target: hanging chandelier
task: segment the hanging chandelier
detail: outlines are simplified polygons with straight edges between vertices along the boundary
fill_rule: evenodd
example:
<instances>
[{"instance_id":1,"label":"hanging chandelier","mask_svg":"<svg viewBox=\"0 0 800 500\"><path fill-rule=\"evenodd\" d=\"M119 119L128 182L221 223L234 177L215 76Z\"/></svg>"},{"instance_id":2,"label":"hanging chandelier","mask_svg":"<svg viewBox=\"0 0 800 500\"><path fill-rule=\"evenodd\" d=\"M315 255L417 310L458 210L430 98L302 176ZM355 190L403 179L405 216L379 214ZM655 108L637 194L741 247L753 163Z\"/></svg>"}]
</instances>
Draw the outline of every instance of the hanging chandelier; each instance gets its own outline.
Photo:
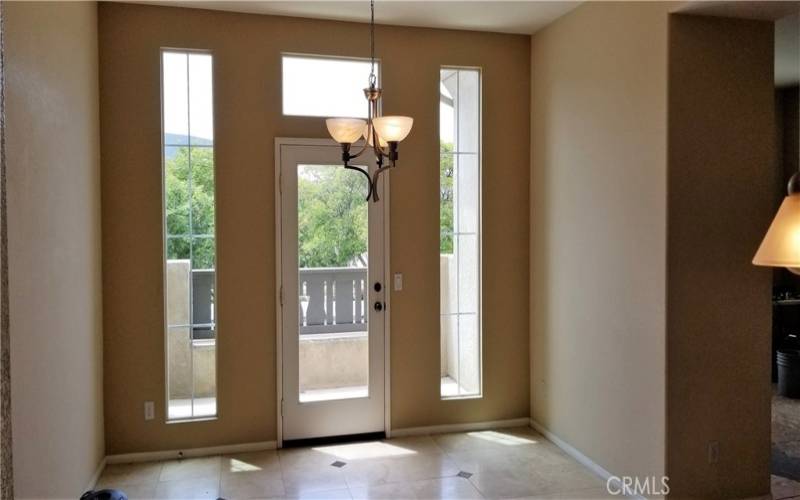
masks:
<instances>
[{"instance_id":1,"label":"hanging chandelier","mask_svg":"<svg viewBox=\"0 0 800 500\"><path fill-rule=\"evenodd\" d=\"M367 120L352 118L327 118L326 123L329 134L342 147L342 161L345 168L358 171L367 177L368 183L367 200L379 201L377 186L379 176L385 171L396 166L398 155L398 145L411 131L414 118L403 116L380 116L379 102L382 95L382 89L378 87L375 73L374 14L374 0L370 0L371 13L370 24L370 57L371 67L367 87L364 91L368 106ZM373 150L377 167L372 177L367 169L349 164L350 161L362 155L369 147ZM351 147L363 136L366 142L357 153L351 153Z\"/></svg>"}]
</instances>

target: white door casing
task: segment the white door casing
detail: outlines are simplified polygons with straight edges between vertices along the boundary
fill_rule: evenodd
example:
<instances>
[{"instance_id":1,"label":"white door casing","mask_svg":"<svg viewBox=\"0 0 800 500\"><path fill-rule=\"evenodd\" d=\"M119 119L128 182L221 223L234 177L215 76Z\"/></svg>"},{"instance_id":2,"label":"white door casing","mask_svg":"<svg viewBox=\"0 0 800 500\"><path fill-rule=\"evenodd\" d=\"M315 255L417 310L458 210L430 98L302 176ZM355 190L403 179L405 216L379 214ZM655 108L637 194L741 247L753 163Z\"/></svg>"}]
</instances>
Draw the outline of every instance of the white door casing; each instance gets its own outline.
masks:
<instances>
[{"instance_id":1,"label":"white door casing","mask_svg":"<svg viewBox=\"0 0 800 500\"><path fill-rule=\"evenodd\" d=\"M298 165L326 165L330 168L341 168L341 150L335 142L326 140L276 139L276 180L278 184L276 208L277 264L279 289L278 348L279 444L286 440L387 431L386 418L388 405L385 396L387 391L386 332L388 323L385 261L384 248L386 242L384 189L383 176L378 186L381 202L368 202L368 276L364 285L364 311L367 321L369 379L366 397L304 401L300 402L299 373L299 336L301 315L298 286L298 234L297 183ZM366 153L351 164L369 167L372 172L375 168L372 153ZM376 301L383 305L383 310L375 310ZM357 172L352 173L364 182L366 178ZM374 289L375 282L382 284L380 292Z\"/></svg>"}]
</instances>

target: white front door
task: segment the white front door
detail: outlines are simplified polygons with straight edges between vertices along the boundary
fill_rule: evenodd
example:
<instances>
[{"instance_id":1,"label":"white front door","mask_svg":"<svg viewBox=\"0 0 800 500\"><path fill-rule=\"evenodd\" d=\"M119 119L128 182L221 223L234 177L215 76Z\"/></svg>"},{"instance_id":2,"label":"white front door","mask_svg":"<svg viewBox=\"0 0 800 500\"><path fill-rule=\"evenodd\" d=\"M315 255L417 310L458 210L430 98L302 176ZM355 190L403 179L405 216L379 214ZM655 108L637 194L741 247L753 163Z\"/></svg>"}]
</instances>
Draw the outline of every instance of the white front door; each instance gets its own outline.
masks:
<instances>
[{"instance_id":1,"label":"white front door","mask_svg":"<svg viewBox=\"0 0 800 500\"><path fill-rule=\"evenodd\" d=\"M310 140L308 146L295 142L277 144L280 191L280 260L282 295L281 317L282 399L282 439L289 440L379 432L384 431L384 325L385 295L383 245L384 202L366 201L367 177L357 171L344 169L341 163L341 149L333 142ZM374 170L373 156L367 153L350 163ZM382 182L378 187L380 196L383 190Z\"/></svg>"}]
</instances>

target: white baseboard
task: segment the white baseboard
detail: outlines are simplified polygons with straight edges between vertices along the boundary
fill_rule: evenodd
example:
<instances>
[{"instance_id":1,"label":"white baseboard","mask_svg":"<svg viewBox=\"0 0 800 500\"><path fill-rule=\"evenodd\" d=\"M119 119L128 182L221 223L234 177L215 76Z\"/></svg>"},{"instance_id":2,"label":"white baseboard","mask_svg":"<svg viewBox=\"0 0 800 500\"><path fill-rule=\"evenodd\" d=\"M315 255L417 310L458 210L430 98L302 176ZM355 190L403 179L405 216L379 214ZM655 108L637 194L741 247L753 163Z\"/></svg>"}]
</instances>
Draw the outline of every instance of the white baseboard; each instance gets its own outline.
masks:
<instances>
[{"instance_id":1,"label":"white baseboard","mask_svg":"<svg viewBox=\"0 0 800 500\"><path fill-rule=\"evenodd\" d=\"M79 497L86 491L94 490L97 483L105 468L107 461L106 457L103 457L97 467L87 486L78 496Z\"/></svg>"},{"instance_id":2,"label":"white baseboard","mask_svg":"<svg viewBox=\"0 0 800 500\"><path fill-rule=\"evenodd\" d=\"M450 424L430 426L393 429L387 432L387 437L399 437L446 433L485 430L495 428L517 427L529 425L529 418L517 418L513 419L457 424Z\"/></svg>"},{"instance_id":3,"label":"white baseboard","mask_svg":"<svg viewBox=\"0 0 800 500\"><path fill-rule=\"evenodd\" d=\"M238 453L259 451L276 449L276 441L247 443L198 448L193 448L181 450L171 450L109 455L105 459L105 463L112 464L155 461L193 457L200 457L224 454Z\"/></svg>"},{"instance_id":4,"label":"white baseboard","mask_svg":"<svg viewBox=\"0 0 800 500\"><path fill-rule=\"evenodd\" d=\"M601 478L605 481L616 476L611 473L585 455L577 449L551 432L532 418L529 421L530 426L541 434L575 460ZM639 495L626 498L634 498L638 500L645 500L645 498Z\"/></svg>"}]
</instances>

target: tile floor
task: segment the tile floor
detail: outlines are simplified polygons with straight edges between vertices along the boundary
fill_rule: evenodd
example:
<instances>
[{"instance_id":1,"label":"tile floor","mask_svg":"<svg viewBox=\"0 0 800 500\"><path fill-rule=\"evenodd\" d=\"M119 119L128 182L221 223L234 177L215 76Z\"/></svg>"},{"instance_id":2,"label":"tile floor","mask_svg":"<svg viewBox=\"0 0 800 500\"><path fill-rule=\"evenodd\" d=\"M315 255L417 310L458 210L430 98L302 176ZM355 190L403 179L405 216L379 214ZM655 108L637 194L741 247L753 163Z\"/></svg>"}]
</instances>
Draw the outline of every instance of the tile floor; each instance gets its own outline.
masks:
<instances>
[{"instance_id":1,"label":"tile floor","mask_svg":"<svg viewBox=\"0 0 800 500\"><path fill-rule=\"evenodd\" d=\"M775 475L771 475L771 492L773 500L794 499L800 499L800 482L795 481L787 478Z\"/></svg>"},{"instance_id":2,"label":"tile floor","mask_svg":"<svg viewBox=\"0 0 800 500\"><path fill-rule=\"evenodd\" d=\"M529 427L403 438L358 443L287 449L152 463L108 465L96 488L116 488L125 491L130 498L193 499L311 498L316 499L435 499L525 498L578 499L613 498L605 491L605 482L577 463Z\"/></svg>"},{"instance_id":3,"label":"tile floor","mask_svg":"<svg viewBox=\"0 0 800 500\"><path fill-rule=\"evenodd\" d=\"M800 399L792 399L783 397L777 394L777 387L773 383L772 410L771 455L771 469L773 474L800 482Z\"/></svg>"}]
</instances>

